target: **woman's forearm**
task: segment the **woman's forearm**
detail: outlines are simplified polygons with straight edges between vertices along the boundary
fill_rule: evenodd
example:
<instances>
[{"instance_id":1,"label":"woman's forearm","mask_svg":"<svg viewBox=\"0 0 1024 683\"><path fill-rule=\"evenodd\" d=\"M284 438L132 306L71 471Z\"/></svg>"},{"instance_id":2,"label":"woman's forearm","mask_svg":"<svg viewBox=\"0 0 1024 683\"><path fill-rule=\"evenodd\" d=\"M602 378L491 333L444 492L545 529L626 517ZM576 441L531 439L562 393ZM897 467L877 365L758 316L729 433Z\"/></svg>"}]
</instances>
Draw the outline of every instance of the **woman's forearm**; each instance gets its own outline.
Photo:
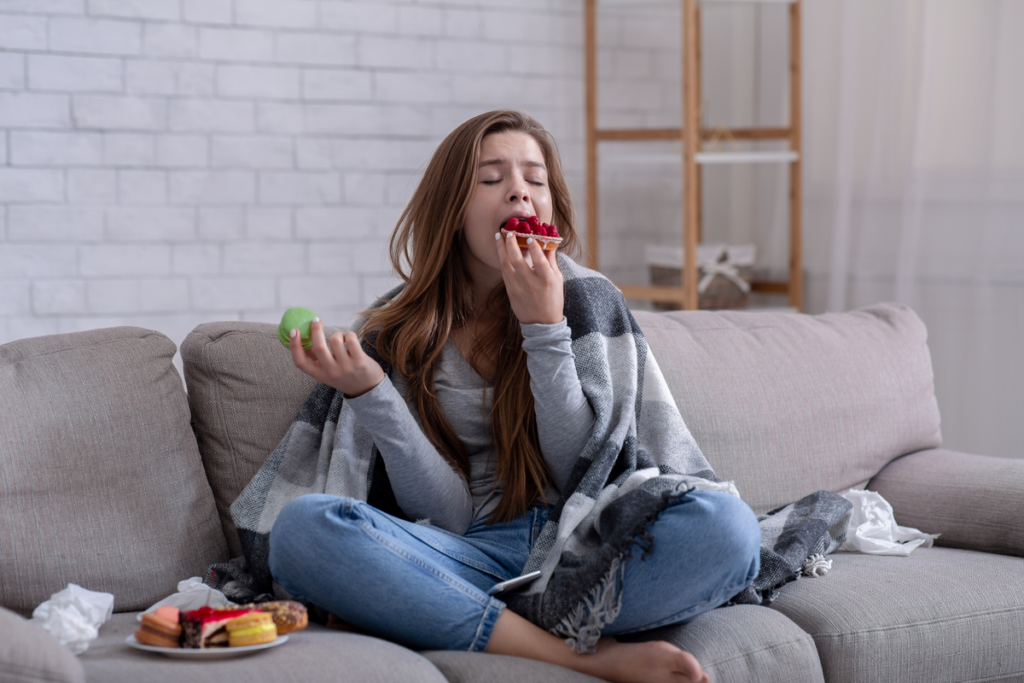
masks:
<instances>
[{"instance_id":1,"label":"woman's forearm","mask_svg":"<svg viewBox=\"0 0 1024 683\"><path fill-rule=\"evenodd\" d=\"M564 491L566 483L578 457L591 436L596 416L583 390L576 371L574 357L571 348L571 331L564 320L554 325L522 325L528 367L534 399L540 445L545 460L560 491Z\"/></svg>"},{"instance_id":2,"label":"woman's forearm","mask_svg":"<svg viewBox=\"0 0 1024 683\"><path fill-rule=\"evenodd\" d=\"M472 516L472 499L467 482L445 459L430 442L411 413L408 405L389 379L385 378L376 388L356 398L346 398L360 422L371 435L384 460L390 482L398 504L406 515L414 520L427 519L433 524L454 533L463 534L469 527Z\"/></svg>"}]
</instances>

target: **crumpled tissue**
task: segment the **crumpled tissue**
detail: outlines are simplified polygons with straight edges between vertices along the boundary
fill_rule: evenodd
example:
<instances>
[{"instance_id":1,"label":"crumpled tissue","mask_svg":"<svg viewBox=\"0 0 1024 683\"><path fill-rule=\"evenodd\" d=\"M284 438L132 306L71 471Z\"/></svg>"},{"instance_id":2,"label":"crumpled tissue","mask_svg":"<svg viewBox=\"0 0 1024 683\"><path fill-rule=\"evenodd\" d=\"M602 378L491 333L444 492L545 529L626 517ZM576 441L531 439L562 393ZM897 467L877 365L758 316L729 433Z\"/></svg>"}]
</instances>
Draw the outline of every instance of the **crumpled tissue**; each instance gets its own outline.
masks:
<instances>
[{"instance_id":1,"label":"crumpled tissue","mask_svg":"<svg viewBox=\"0 0 1024 683\"><path fill-rule=\"evenodd\" d=\"M908 556L915 549L921 546L930 548L939 534L927 534L915 528L898 526L895 521L892 507L882 496L875 492L861 489L852 489L841 495L853 504L852 516L847 527L847 538L838 550L852 551L880 555Z\"/></svg>"},{"instance_id":2,"label":"crumpled tissue","mask_svg":"<svg viewBox=\"0 0 1024 683\"><path fill-rule=\"evenodd\" d=\"M58 639L60 643L76 655L83 653L88 649L89 643L97 638L99 627L111 618L115 597L109 593L90 591L70 582L65 589L53 594L50 599L40 604L33 612L32 621Z\"/></svg>"},{"instance_id":3,"label":"crumpled tissue","mask_svg":"<svg viewBox=\"0 0 1024 683\"><path fill-rule=\"evenodd\" d=\"M221 592L203 583L201 577L193 577L178 582L177 589L179 591L155 603L136 617L140 622L143 614L154 612L157 608L168 605L175 607L182 611L190 611L204 606L217 607L234 604Z\"/></svg>"}]
</instances>

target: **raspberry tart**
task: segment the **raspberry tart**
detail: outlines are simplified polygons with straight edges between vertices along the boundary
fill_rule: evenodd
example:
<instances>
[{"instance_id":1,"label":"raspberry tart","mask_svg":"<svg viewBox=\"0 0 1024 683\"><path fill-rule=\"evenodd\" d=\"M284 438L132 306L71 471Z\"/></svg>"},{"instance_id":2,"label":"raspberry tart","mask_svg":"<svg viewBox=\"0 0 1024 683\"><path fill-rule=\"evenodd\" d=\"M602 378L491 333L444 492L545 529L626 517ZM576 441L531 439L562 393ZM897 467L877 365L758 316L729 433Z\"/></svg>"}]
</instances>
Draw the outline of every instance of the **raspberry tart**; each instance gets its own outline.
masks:
<instances>
[{"instance_id":1,"label":"raspberry tart","mask_svg":"<svg viewBox=\"0 0 1024 683\"><path fill-rule=\"evenodd\" d=\"M523 248L527 247L527 239L533 237L542 249L552 251L557 249L562 240L557 230L556 226L543 223L536 216L532 216L522 221L514 217L509 219L501 228L502 235L515 234L518 245Z\"/></svg>"}]
</instances>

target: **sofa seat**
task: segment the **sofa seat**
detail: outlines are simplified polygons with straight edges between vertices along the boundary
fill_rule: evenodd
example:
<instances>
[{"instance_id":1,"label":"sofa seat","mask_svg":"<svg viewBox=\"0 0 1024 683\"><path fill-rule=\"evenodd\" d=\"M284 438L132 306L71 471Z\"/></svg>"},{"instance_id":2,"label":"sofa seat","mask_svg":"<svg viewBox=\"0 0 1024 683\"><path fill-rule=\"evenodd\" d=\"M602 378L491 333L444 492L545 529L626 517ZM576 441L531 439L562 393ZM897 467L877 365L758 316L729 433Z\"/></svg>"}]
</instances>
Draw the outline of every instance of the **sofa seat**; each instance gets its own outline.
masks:
<instances>
[{"instance_id":1,"label":"sofa seat","mask_svg":"<svg viewBox=\"0 0 1024 683\"><path fill-rule=\"evenodd\" d=\"M335 683L339 681L425 683L445 683L445 677L426 659L413 651L380 639L333 630L314 624L295 634L283 646L236 658L207 662L176 659L131 648L123 641L138 628L137 613L118 613L101 628L99 637L79 659L85 671L86 680L107 683L165 683L169 681L216 681L220 683L251 683L255 681L318 683Z\"/></svg>"},{"instance_id":2,"label":"sofa seat","mask_svg":"<svg viewBox=\"0 0 1024 683\"><path fill-rule=\"evenodd\" d=\"M909 557L874 556L841 552L833 554L833 570L823 579L803 579L784 587L772 607L794 621L814 638L826 680L830 683L915 682L928 683L1024 680L1024 649L1020 645L1024 627L1024 559L958 549L935 547L915 549Z\"/></svg>"},{"instance_id":3,"label":"sofa seat","mask_svg":"<svg viewBox=\"0 0 1024 683\"><path fill-rule=\"evenodd\" d=\"M443 651L415 652L381 639L333 630L314 624L293 635L285 645L252 655L217 661L186 661L132 649L123 641L138 628L136 613L118 613L101 628L100 636L79 659L87 680L108 683L156 683L174 679L186 672L191 680L215 680L219 683L247 683L253 680L300 681L306 683L348 681L401 681L405 683L453 683L543 681L550 683L601 683L599 679L535 660L478 653ZM632 636L634 640L665 639L694 653L716 681L756 680L760 683L790 682L815 683L823 680L813 640L784 615L765 608L745 605L716 609L682 626L667 627Z\"/></svg>"}]
</instances>

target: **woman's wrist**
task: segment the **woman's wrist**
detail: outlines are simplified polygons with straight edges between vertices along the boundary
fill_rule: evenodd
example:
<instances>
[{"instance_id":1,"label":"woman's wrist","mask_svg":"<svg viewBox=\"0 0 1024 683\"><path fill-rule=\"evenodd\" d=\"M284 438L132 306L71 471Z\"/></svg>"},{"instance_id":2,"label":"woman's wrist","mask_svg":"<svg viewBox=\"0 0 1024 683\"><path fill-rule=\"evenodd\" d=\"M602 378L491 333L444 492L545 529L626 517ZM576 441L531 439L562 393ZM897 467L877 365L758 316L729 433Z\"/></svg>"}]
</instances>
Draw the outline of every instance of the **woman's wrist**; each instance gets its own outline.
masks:
<instances>
[{"instance_id":1,"label":"woman's wrist","mask_svg":"<svg viewBox=\"0 0 1024 683\"><path fill-rule=\"evenodd\" d=\"M348 401L354 401L365 397L370 398L373 398L369 395L375 392L379 389L383 390L382 388L388 376L383 375L380 380L374 385L357 393L350 394L350 393L343 391L342 392L343 397Z\"/></svg>"},{"instance_id":2,"label":"woman's wrist","mask_svg":"<svg viewBox=\"0 0 1024 683\"><path fill-rule=\"evenodd\" d=\"M527 319L518 318L521 326L535 325L550 326L559 324L565 317L560 313L556 315L554 314L546 314L542 313L532 317L525 316Z\"/></svg>"},{"instance_id":3,"label":"woman's wrist","mask_svg":"<svg viewBox=\"0 0 1024 683\"><path fill-rule=\"evenodd\" d=\"M562 315L558 321L551 323L525 323L520 321L520 328L525 336L533 336L546 334L550 332L556 332L567 326L566 318Z\"/></svg>"}]
</instances>

